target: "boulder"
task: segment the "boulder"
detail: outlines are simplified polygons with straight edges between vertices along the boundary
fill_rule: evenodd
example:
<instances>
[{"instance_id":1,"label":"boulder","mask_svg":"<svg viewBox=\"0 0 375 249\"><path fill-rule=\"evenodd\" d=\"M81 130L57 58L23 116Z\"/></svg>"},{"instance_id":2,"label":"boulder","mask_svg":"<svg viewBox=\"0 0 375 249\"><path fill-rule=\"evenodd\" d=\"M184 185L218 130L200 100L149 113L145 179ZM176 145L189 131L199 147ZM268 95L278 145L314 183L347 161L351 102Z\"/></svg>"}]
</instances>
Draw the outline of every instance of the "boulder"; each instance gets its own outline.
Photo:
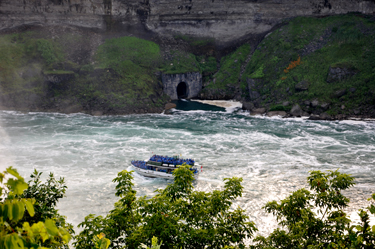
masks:
<instances>
[{"instance_id":1,"label":"boulder","mask_svg":"<svg viewBox=\"0 0 375 249\"><path fill-rule=\"evenodd\" d=\"M313 100L311 103L312 108L313 107L317 107L319 105L319 101L317 100Z\"/></svg>"},{"instance_id":2,"label":"boulder","mask_svg":"<svg viewBox=\"0 0 375 249\"><path fill-rule=\"evenodd\" d=\"M300 82L295 85L295 89L297 92L306 91L308 90L310 83L307 81L304 80Z\"/></svg>"},{"instance_id":3,"label":"boulder","mask_svg":"<svg viewBox=\"0 0 375 249\"><path fill-rule=\"evenodd\" d=\"M337 67L339 66L334 67L330 67L329 70L326 81L329 83L337 82L350 77L356 74L358 72L354 68L349 65L345 65L347 66L343 66Z\"/></svg>"},{"instance_id":4,"label":"boulder","mask_svg":"<svg viewBox=\"0 0 375 249\"><path fill-rule=\"evenodd\" d=\"M323 103L320 105L323 110L328 110L330 105L329 103Z\"/></svg>"},{"instance_id":5,"label":"boulder","mask_svg":"<svg viewBox=\"0 0 375 249\"><path fill-rule=\"evenodd\" d=\"M346 115L342 114L339 114L335 116L336 121L337 120L341 120L345 119Z\"/></svg>"},{"instance_id":6,"label":"boulder","mask_svg":"<svg viewBox=\"0 0 375 249\"><path fill-rule=\"evenodd\" d=\"M340 89L342 90L338 90L334 92L334 97L339 98L347 94L347 90L345 89Z\"/></svg>"},{"instance_id":7,"label":"boulder","mask_svg":"<svg viewBox=\"0 0 375 249\"><path fill-rule=\"evenodd\" d=\"M323 120L331 120L332 118L330 117L332 116L326 113L323 113L319 115L320 119Z\"/></svg>"},{"instance_id":8,"label":"boulder","mask_svg":"<svg viewBox=\"0 0 375 249\"><path fill-rule=\"evenodd\" d=\"M103 115L103 111L96 110L98 111L93 111L92 110L91 115L96 116L102 116Z\"/></svg>"},{"instance_id":9,"label":"boulder","mask_svg":"<svg viewBox=\"0 0 375 249\"><path fill-rule=\"evenodd\" d=\"M312 103L308 100L306 100L302 103L306 106L310 106L311 104Z\"/></svg>"},{"instance_id":10,"label":"boulder","mask_svg":"<svg viewBox=\"0 0 375 249\"><path fill-rule=\"evenodd\" d=\"M290 113L292 116L301 117L303 113L303 111L299 105L300 104L297 104L293 105L293 106L290 112Z\"/></svg>"},{"instance_id":11,"label":"boulder","mask_svg":"<svg viewBox=\"0 0 375 249\"><path fill-rule=\"evenodd\" d=\"M166 104L164 109L167 110L174 108L176 108L176 104L172 103L168 103Z\"/></svg>"},{"instance_id":12,"label":"boulder","mask_svg":"<svg viewBox=\"0 0 375 249\"><path fill-rule=\"evenodd\" d=\"M314 115L314 114L310 116L309 119L310 120L321 120L320 116L318 115Z\"/></svg>"},{"instance_id":13,"label":"boulder","mask_svg":"<svg viewBox=\"0 0 375 249\"><path fill-rule=\"evenodd\" d=\"M256 115L263 114L267 111L266 110L265 108L256 108L258 109L251 110L250 115Z\"/></svg>"},{"instance_id":14,"label":"boulder","mask_svg":"<svg viewBox=\"0 0 375 249\"><path fill-rule=\"evenodd\" d=\"M244 102L242 106L242 109L245 110L250 110L254 109L254 104L251 102Z\"/></svg>"},{"instance_id":15,"label":"boulder","mask_svg":"<svg viewBox=\"0 0 375 249\"><path fill-rule=\"evenodd\" d=\"M287 115L288 114L284 111L271 111L267 113L268 118L269 117L276 116L286 117Z\"/></svg>"}]
</instances>

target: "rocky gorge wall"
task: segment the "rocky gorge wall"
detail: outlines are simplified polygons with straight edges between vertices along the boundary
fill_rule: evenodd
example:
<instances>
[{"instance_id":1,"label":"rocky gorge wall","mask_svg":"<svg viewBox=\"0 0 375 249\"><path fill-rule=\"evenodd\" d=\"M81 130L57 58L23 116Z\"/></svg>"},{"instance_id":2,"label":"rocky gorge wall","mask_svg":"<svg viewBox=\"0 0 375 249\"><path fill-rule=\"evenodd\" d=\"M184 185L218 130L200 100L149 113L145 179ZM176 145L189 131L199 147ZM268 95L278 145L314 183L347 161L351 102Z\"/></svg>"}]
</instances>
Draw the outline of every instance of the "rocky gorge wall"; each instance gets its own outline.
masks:
<instances>
[{"instance_id":1,"label":"rocky gorge wall","mask_svg":"<svg viewBox=\"0 0 375 249\"><path fill-rule=\"evenodd\" d=\"M179 34L213 38L222 43L231 42L250 35L266 33L283 20L297 16L321 16L354 12L360 12L364 14L373 14L375 10L375 1L369 0L0 0L0 30L5 30L17 27L21 25L69 25L104 30L108 30L115 24L121 29L142 29L155 32L164 36Z\"/></svg>"}]
</instances>

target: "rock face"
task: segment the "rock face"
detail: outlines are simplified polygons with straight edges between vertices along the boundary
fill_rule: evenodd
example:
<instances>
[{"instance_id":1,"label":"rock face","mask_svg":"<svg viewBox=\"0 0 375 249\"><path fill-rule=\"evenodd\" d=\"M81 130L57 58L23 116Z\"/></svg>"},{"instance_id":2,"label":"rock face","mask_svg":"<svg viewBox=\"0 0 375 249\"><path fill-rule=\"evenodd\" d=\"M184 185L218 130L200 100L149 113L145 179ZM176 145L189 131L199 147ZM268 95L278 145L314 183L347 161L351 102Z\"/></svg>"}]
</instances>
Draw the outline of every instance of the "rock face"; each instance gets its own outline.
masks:
<instances>
[{"instance_id":1,"label":"rock face","mask_svg":"<svg viewBox=\"0 0 375 249\"><path fill-rule=\"evenodd\" d=\"M68 72L64 73L60 73L56 74L51 73L47 74L44 74L45 81L49 82L50 83L55 83L55 84L63 82L72 79L70 78L74 78L74 72Z\"/></svg>"},{"instance_id":2,"label":"rock face","mask_svg":"<svg viewBox=\"0 0 375 249\"><path fill-rule=\"evenodd\" d=\"M297 92L306 91L308 90L310 83L304 80L295 85L295 89Z\"/></svg>"},{"instance_id":3,"label":"rock face","mask_svg":"<svg viewBox=\"0 0 375 249\"><path fill-rule=\"evenodd\" d=\"M348 68L342 67L331 67L330 66L329 71L326 82L327 81L329 83L337 82L350 77L356 74L357 72L356 70Z\"/></svg>"},{"instance_id":4,"label":"rock face","mask_svg":"<svg viewBox=\"0 0 375 249\"><path fill-rule=\"evenodd\" d=\"M291 115L294 116L299 117L303 115L303 111L299 105L297 104L295 104L292 108L290 112Z\"/></svg>"},{"instance_id":5,"label":"rock face","mask_svg":"<svg viewBox=\"0 0 375 249\"><path fill-rule=\"evenodd\" d=\"M10 29L22 25L68 25L106 30L113 28L116 24L120 30L126 30L131 33L140 33L150 31L166 36L173 34L180 34L214 38L223 43L236 41L240 38L269 32L272 28L283 20L297 16L322 16L352 12L360 12L366 14L373 14L375 9L375 2L366 0L302 0L296 1L284 0L173 0L0 0L0 30Z\"/></svg>"},{"instance_id":6,"label":"rock face","mask_svg":"<svg viewBox=\"0 0 375 249\"><path fill-rule=\"evenodd\" d=\"M197 96L202 89L202 75L198 72L189 72L191 73L177 74L162 74L162 80L164 88L164 93L168 95L172 100L176 100L180 98L184 98L189 99Z\"/></svg>"}]
</instances>

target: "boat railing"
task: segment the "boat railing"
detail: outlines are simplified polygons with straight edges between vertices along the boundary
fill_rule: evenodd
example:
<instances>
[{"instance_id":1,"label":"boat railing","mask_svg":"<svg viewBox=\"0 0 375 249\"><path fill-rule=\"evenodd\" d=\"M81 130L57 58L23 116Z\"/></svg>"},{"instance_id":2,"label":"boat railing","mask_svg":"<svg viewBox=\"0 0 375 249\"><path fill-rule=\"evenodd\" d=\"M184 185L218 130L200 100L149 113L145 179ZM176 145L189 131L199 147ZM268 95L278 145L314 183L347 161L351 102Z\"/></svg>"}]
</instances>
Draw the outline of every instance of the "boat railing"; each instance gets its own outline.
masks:
<instances>
[{"instance_id":1,"label":"boat railing","mask_svg":"<svg viewBox=\"0 0 375 249\"><path fill-rule=\"evenodd\" d=\"M184 163L188 164L189 165L194 166L195 161L193 159L187 158L189 159L184 159L174 156L175 157L170 157L158 155L153 155L149 160L149 162L159 163L171 165L170 164L176 165L180 165Z\"/></svg>"},{"instance_id":2,"label":"boat railing","mask_svg":"<svg viewBox=\"0 0 375 249\"><path fill-rule=\"evenodd\" d=\"M181 165L170 165L174 167L173 168L159 165L149 165L150 163L150 161L144 162L146 161L138 161L134 160L130 162L133 163L131 164L138 168L142 169L149 170L166 173L171 174L174 170L175 169L179 167ZM199 173L198 169L193 167L189 169L195 174Z\"/></svg>"}]
</instances>

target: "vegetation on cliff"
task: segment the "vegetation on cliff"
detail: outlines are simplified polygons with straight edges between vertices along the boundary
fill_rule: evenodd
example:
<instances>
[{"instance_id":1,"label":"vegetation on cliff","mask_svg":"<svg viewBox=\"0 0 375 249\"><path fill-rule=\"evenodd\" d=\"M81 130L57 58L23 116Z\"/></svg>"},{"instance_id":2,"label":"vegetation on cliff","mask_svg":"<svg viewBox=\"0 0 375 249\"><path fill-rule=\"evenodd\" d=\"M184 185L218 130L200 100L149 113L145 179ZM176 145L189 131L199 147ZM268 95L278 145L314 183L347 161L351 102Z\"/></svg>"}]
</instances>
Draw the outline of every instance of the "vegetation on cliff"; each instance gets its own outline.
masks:
<instances>
[{"instance_id":1,"label":"vegetation on cliff","mask_svg":"<svg viewBox=\"0 0 375 249\"><path fill-rule=\"evenodd\" d=\"M375 94L375 22L370 17L352 14L320 18L306 17L300 17L290 20L264 38L252 51L250 45L245 44L237 48L231 53L221 58L218 71L213 73L209 78L205 78L203 93L204 98L235 98L250 102L253 108L264 107L268 110L276 110L289 111L294 104L300 104L305 114L320 114L324 112L333 117L340 117L355 115L374 116Z\"/></svg>"},{"instance_id":2,"label":"vegetation on cliff","mask_svg":"<svg viewBox=\"0 0 375 249\"><path fill-rule=\"evenodd\" d=\"M279 104L288 100L290 104L299 103L306 113L320 112L309 104L315 100L321 103L329 103L328 113L332 115L341 114L352 115L356 109L356 114L371 114L371 108L375 103L374 95L375 91L375 23L365 17L354 15L346 15L321 18L313 18L301 17L293 19L286 25L276 30L265 38L258 46L246 68L242 78L242 89L247 88L251 91L259 92L259 100L246 96L249 100L260 106L269 106L273 104ZM300 87L301 82L305 82L304 87Z\"/></svg>"},{"instance_id":3,"label":"vegetation on cliff","mask_svg":"<svg viewBox=\"0 0 375 249\"><path fill-rule=\"evenodd\" d=\"M101 45L92 49L87 47L93 45L82 34L73 32L65 32L57 39L53 35L47 34L41 29L13 34L9 34L0 36L0 104L5 107L14 107L18 109L71 112L82 111L99 111L104 114L144 112L161 112L168 98L162 93L162 87L157 75L161 60L160 47L152 42L133 37L122 37L105 40Z\"/></svg>"},{"instance_id":4,"label":"vegetation on cliff","mask_svg":"<svg viewBox=\"0 0 375 249\"><path fill-rule=\"evenodd\" d=\"M298 104L305 115L325 115L340 118L356 115L375 117L375 93L375 23L370 17L354 14L320 18L300 17L289 20L269 34L257 45L248 40L229 48L215 48L215 40L180 35L173 38L173 46L160 41L160 46L153 42L129 36L120 36L113 38L112 34L99 35L90 31L65 30L49 32L43 29L34 29L0 36L0 106L39 110L70 112L84 111L91 113L98 111L103 114L130 113L139 113L161 111L168 98L163 92L160 73L169 74L192 72L200 72L203 76L203 86L201 97L209 99L237 99L249 103L249 108L265 107L267 111L276 110L290 111L294 105Z\"/></svg>"}]
</instances>

